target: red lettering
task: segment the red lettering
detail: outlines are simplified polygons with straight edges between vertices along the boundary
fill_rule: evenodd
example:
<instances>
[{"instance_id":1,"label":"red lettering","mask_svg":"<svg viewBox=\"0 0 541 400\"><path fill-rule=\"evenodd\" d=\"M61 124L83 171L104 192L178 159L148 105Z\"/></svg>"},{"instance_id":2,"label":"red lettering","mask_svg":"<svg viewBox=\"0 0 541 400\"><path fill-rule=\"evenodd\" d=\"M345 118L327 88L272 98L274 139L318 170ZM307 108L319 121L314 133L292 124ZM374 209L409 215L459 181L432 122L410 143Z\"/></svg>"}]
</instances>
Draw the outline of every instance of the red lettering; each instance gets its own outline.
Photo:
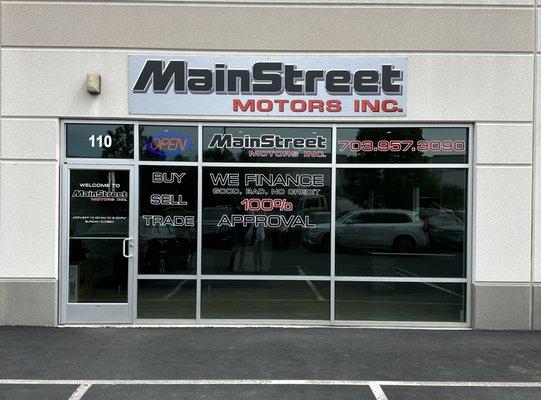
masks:
<instances>
[{"instance_id":1,"label":"red lettering","mask_svg":"<svg viewBox=\"0 0 541 400\"><path fill-rule=\"evenodd\" d=\"M324 102L321 100L309 100L308 107L308 111L311 112L315 111L324 112Z\"/></svg>"},{"instance_id":2,"label":"red lettering","mask_svg":"<svg viewBox=\"0 0 541 400\"><path fill-rule=\"evenodd\" d=\"M364 114L365 111L366 113L368 108L373 112L379 112L380 110L380 100L375 100L373 103L369 100L362 100L361 103L361 110Z\"/></svg>"},{"instance_id":3,"label":"red lettering","mask_svg":"<svg viewBox=\"0 0 541 400\"><path fill-rule=\"evenodd\" d=\"M294 100L282 99L250 99L243 102L241 99L233 99L232 107L234 112L254 112L256 111L266 113L274 111L281 112L290 111L295 113L314 112L322 112L337 113L342 111L342 104L340 100L329 100L325 101L321 100L308 100L298 99ZM358 110L358 104L353 106ZM379 101L376 101L378 108L379 106Z\"/></svg>"},{"instance_id":4,"label":"red lettering","mask_svg":"<svg viewBox=\"0 0 541 400\"><path fill-rule=\"evenodd\" d=\"M273 104L272 100L264 99L260 100L258 100L256 104L257 110L257 111L262 112L269 112L273 110Z\"/></svg>"},{"instance_id":5,"label":"red lettering","mask_svg":"<svg viewBox=\"0 0 541 400\"><path fill-rule=\"evenodd\" d=\"M383 107L381 107L383 112L396 112L398 111L397 104L398 104L396 100L384 100L381 105Z\"/></svg>"},{"instance_id":6,"label":"red lettering","mask_svg":"<svg viewBox=\"0 0 541 400\"><path fill-rule=\"evenodd\" d=\"M240 111L244 112L248 111L253 112L255 111L255 101L252 99L247 100L245 104L244 105L240 99L233 99L233 111L236 112Z\"/></svg>"},{"instance_id":7,"label":"red lettering","mask_svg":"<svg viewBox=\"0 0 541 400\"><path fill-rule=\"evenodd\" d=\"M281 99L277 99L273 101L278 105L278 108L279 112L284 112L285 110L285 106L289 101L290 100Z\"/></svg>"},{"instance_id":8,"label":"red lettering","mask_svg":"<svg viewBox=\"0 0 541 400\"><path fill-rule=\"evenodd\" d=\"M328 112L340 112L342 109L340 100L327 100L326 103L326 107Z\"/></svg>"},{"instance_id":9,"label":"red lettering","mask_svg":"<svg viewBox=\"0 0 541 400\"><path fill-rule=\"evenodd\" d=\"M290 102L291 111L296 112L305 112L307 107L306 101L302 100L294 100ZM301 107L297 107L298 104Z\"/></svg>"}]
</instances>

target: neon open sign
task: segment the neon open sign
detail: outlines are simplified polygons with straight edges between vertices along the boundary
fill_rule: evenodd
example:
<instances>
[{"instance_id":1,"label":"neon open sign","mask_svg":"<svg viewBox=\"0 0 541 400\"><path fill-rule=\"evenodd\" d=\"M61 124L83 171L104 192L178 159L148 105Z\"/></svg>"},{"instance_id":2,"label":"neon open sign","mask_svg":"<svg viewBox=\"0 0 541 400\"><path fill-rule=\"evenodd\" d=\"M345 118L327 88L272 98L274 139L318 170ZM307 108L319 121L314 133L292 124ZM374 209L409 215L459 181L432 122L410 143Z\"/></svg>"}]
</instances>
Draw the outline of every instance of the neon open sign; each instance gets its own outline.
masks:
<instances>
[{"instance_id":1,"label":"neon open sign","mask_svg":"<svg viewBox=\"0 0 541 400\"><path fill-rule=\"evenodd\" d=\"M183 152L188 151L192 146L192 140L190 136L182 132L176 131L164 131L156 134L149 138L146 143L146 149L150 152L156 155L161 156L173 157L176 156L182 156Z\"/></svg>"}]
</instances>

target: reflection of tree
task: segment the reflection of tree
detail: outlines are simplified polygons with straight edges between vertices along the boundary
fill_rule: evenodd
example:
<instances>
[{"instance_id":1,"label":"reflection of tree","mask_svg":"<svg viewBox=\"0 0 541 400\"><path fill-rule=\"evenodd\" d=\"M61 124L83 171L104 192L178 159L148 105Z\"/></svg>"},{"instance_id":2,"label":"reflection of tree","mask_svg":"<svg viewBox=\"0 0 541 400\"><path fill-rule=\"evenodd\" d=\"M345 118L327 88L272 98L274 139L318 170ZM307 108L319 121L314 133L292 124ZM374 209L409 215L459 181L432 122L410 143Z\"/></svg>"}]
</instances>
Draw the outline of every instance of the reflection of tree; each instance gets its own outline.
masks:
<instances>
[{"instance_id":1,"label":"reflection of tree","mask_svg":"<svg viewBox=\"0 0 541 400\"><path fill-rule=\"evenodd\" d=\"M461 186L443 183L441 187L441 191L445 194L445 201L442 201L442 206L453 210L466 209L465 198L465 188L466 182L464 182L464 186Z\"/></svg>"},{"instance_id":2,"label":"reflection of tree","mask_svg":"<svg viewBox=\"0 0 541 400\"><path fill-rule=\"evenodd\" d=\"M133 156L133 125L123 125L117 127L114 131L110 130L107 131L107 135L111 136L112 140L112 143L110 147L103 147L102 153L103 157L110 158L125 158Z\"/></svg>"},{"instance_id":3,"label":"reflection of tree","mask_svg":"<svg viewBox=\"0 0 541 400\"><path fill-rule=\"evenodd\" d=\"M230 150L226 149L212 148L214 149L208 149L203 152L204 160L207 161L214 161L218 162L223 161L235 161L235 158L233 154Z\"/></svg>"},{"instance_id":4,"label":"reflection of tree","mask_svg":"<svg viewBox=\"0 0 541 400\"><path fill-rule=\"evenodd\" d=\"M203 151L203 157L204 161L224 162L229 161L236 161L235 155L227 148L210 148L212 149L207 149ZM222 127L222 135L225 135L229 129L226 127ZM204 146L208 146L208 142L207 144Z\"/></svg>"},{"instance_id":5,"label":"reflection of tree","mask_svg":"<svg viewBox=\"0 0 541 400\"><path fill-rule=\"evenodd\" d=\"M141 157L143 159L149 159L162 161L166 160L166 156L164 155L159 155L148 151L146 147L149 140L152 140L152 135L146 136L141 133L140 137ZM142 132L143 128L141 128Z\"/></svg>"},{"instance_id":6,"label":"reflection of tree","mask_svg":"<svg viewBox=\"0 0 541 400\"><path fill-rule=\"evenodd\" d=\"M152 133L148 134L150 135L145 135L144 132L146 127L144 126L140 126L139 131L140 139L139 137L140 144L141 158L144 159L151 159L156 160L163 161L167 158L166 157L165 155L158 155L154 153L148 151L146 147L149 140L152 140Z\"/></svg>"},{"instance_id":7,"label":"reflection of tree","mask_svg":"<svg viewBox=\"0 0 541 400\"><path fill-rule=\"evenodd\" d=\"M415 188L421 188L420 196L440 197L442 190L442 174L425 169L385 169L367 170L346 169L342 170L343 178L343 183L339 188L339 197L345 197L361 208L412 209L417 205L413 205L413 192Z\"/></svg>"},{"instance_id":8,"label":"reflection of tree","mask_svg":"<svg viewBox=\"0 0 541 400\"><path fill-rule=\"evenodd\" d=\"M243 149L240 153L238 157L239 161L242 162L250 162L259 161L259 156L257 160L254 160L254 158L250 158L249 155L249 150L247 149Z\"/></svg>"}]
</instances>

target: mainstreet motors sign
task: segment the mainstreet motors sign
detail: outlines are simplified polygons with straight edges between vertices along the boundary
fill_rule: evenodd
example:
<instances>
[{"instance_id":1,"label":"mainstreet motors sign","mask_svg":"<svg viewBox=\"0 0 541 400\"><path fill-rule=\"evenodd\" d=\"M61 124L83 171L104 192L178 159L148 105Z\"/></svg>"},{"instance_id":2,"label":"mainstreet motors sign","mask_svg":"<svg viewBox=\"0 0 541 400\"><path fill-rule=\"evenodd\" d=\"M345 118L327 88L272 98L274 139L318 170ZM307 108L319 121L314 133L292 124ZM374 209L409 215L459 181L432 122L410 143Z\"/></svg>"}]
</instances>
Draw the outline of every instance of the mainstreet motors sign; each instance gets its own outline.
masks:
<instances>
[{"instance_id":1,"label":"mainstreet motors sign","mask_svg":"<svg viewBox=\"0 0 541 400\"><path fill-rule=\"evenodd\" d=\"M129 113L134 114L157 114L215 116L324 116L328 117L351 116L405 116L407 109L407 61L403 58L314 58L310 57L290 58L274 56L159 56L129 55Z\"/></svg>"}]
</instances>

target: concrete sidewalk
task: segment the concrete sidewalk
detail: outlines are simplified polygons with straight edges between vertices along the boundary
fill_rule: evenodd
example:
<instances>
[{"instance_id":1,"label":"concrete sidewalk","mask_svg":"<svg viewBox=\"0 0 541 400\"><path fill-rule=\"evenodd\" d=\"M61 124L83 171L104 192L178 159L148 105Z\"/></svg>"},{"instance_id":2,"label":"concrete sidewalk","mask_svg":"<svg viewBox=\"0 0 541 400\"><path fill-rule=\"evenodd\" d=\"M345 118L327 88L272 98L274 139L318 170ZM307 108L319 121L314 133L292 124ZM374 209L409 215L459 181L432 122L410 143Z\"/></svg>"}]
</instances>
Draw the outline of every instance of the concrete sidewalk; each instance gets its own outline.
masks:
<instances>
[{"instance_id":1,"label":"concrete sidewalk","mask_svg":"<svg viewBox=\"0 0 541 400\"><path fill-rule=\"evenodd\" d=\"M0 327L0 399L102 399L314 399L376 399L380 400L439 399L541 399L541 332L518 332L293 328L46 328ZM80 386L81 397L73 397Z\"/></svg>"}]
</instances>

